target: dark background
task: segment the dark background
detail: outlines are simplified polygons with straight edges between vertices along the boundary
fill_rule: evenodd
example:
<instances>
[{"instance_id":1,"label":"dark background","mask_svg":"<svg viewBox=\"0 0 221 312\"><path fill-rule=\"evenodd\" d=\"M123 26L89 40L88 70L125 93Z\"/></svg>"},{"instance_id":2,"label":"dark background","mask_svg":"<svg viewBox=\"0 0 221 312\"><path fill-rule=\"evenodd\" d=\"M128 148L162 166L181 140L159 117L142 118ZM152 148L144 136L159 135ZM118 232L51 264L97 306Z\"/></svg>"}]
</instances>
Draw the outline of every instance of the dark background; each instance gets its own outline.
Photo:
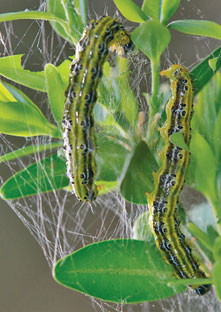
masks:
<instances>
[{"instance_id":1,"label":"dark background","mask_svg":"<svg viewBox=\"0 0 221 312\"><path fill-rule=\"evenodd\" d=\"M0 312L58 312L63 311L65 312L74 311L90 312L94 310L89 299L83 295L64 288L56 284L52 278L51 273L41 249L36 241L15 214L6 203L0 200L0 245L1 249L0 266ZM205 56L219 44L216 40L197 38L173 32L172 42L169 49L166 53L164 63L167 59L172 62L179 60L188 66L195 63L200 58ZM173 19L195 18L199 19L201 18L215 21L220 23L221 0L189 0L181 0L182 5L176 14ZM39 1L29 0L0 0L0 13L30 9L39 9ZM109 15L114 15L116 9L112 0L90 0L90 15L94 18L94 11L98 16L103 14L106 8ZM13 40L17 39L25 33L31 21L19 21L14 28L15 35ZM35 33L28 32L24 39L27 48L34 39ZM19 46L14 53L26 53L23 49L25 44ZM4 181L4 167L0 167L3 168L0 175ZM0 31L4 32L4 26L0 23ZM3 53L3 48L1 45L1 53ZM143 1L135 1L139 4ZM129 311L128 307L123 311ZM37 23L34 27L38 27Z\"/></svg>"}]
</instances>

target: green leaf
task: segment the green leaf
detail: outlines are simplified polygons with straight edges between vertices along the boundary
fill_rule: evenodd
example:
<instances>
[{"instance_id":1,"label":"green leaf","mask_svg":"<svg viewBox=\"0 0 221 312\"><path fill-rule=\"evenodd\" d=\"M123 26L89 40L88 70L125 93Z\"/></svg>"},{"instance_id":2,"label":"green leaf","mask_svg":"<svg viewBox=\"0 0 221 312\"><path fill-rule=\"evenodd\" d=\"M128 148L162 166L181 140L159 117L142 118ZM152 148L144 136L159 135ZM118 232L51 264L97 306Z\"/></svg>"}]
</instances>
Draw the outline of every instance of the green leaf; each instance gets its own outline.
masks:
<instances>
[{"instance_id":1,"label":"green leaf","mask_svg":"<svg viewBox=\"0 0 221 312\"><path fill-rule=\"evenodd\" d=\"M180 147L185 150L188 151L189 149L184 140L184 137L182 132L178 132L176 133L175 133L171 135L169 141L170 139L170 142L174 144L179 147Z\"/></svg>"},{"instance_id":2,"label":"green leaf","mask_svg":"<svg viewBox=\"0 0 221 312\"><path fill-rule=\"evenodd\" d=\"M117 62L114 68L110 66L107 62L104 65L103 76L98 88L99 95L98 102L106 107L107 111L111 113L115 120L123 129L128 131L129 125L134 131L137 127L138 111L138 103L129 83L130 73L128 69L129 68L128 59L120 57L117 57Z\"/></svg>"},{"instance_id":3,"label":"green leaf","mask_svg":"<svg viewBox=\"0 0 221 312\"><path fill-rule=\"evenodd\" d=\"M100 181L96 181L95 183L98 187L99 189L98 196L100 196L108 193L115 190L116 189L118 185L117 181L104 181L98 180Z\"/></svg>"},{"instance_id":4,"label":"green leaf","mask_svg":"<svg viewBox=\"0 0 221 312\"><path fill-rule=\"evenodd\" d=\"M214 154L211 148L204 138L199 134L193 134L190 145L190 150L192 155L192 161L194 168L195 184L195 188L204 194L208 198L213 199L216 197L215 192L215 185L216 167L216 163Z\"/></svg>"},{"instance_id":5,"label":"green leaf","mask_svg":"<svg viewBox=\"0 0 221 312\"><path fill-rule=\"evenodd\" d=\"M199 132L207 141L210 144L214 151L218 151L220 146L219 142L220 131L216 128L220 126L219 119L220 104L221 90L221 76L218 72L211 81L212 82L208 83L198 95L197 102L195 106L194 111L192 122L193 132ZM215 139L214 134L216 137Z\"/></svg>"},{"instance_id":6,"label":"green leaf","mask_svg":"<svg viewBox=\"0 0 221 312\"><path fill-rule=\"evenodd\" d=\"M157 20L164 24L171 18L176 11L180 4L180 0L144 0L142 8L143 10L147 15L148 16L155 20Z\"/></svg>"},{"instance_id":7,"label":"green leaf","mask_svg":"<svg viewBox=\"0 0 221 312\"><path fill-rule=\"evenodd\" d=\"M58 70L54 65L50 64L46 64L45 69L45 77L48 95L51 110L56 121L59 123L59 124L61 128L61 123L63 115L64 110L65 94L65 90L67 87L62 81L61 77Z\"/></svg>"},{"instance_id":8,"label":"green leaf","mask_svg":"<svg viewBox=\"0 0 221 312\"><path fill-rule=\"evenodd\" d=\"M75 0L74 3L75 9L80 15L84 25L86 25L87 21L87 0Z\"/></svg>"},{"instance_id":9,"label":"green leaf","mask_svg":"<svg viewBox=\"0 0 221 312\"><path fill-rule=\"evenodd\" d=\"M96 151L95 158L97 166L97 175L96 180L107 181L116 181L119 177L121 173L125 160L127 156L128 152L123 145L119 144L114 138L108 137L102 134L96 136Z\"/></svg>"},{"instance_id":10,"label":"green leaf","mask_svg":"<svg viewBox=\"0 0 221 312\"><path fill-rule=\"evenodd\" d=\"M157 170L158 167L154 157L153 156L147 145L144 141L141 141L128 156L122 174L120 187L120 191L122 195L127 201L132 202L138 204L147 204L147 198L146 193L152 191L154 187L152 172Z\"/></svg>"},{"instance_id":11,"label":"green leaf","mask_svg":"<svg viewBox=\"0 0 221 312\"><path fill-rule=\"evenodd\" d=\"M118 9L124 17L133 22L141 23L145 22L148 18L146 15L134 1L130 0L114 0L115 4L116 5Z\"/></svg>"},{"instance_id":12,"label":"green leaf","mask_svg":"<svg viewBox=\"0 0 221 312\"><path fill-rule=\"evenodd\" d=\"M167 28L158 22L156 21L149 21L143 24L142 24L133 31L132 35L132 39L136 46L146 55L150 58L150 60L157 62L159 58L169 43L171 37L170 33Z\"/></svg>"},{"instance_id":13,"label":"green leaf","mask_svg":"<svg viewBox=\"0 0 221 312\"><path fill-rule=\"evenodd\" d=\"M11 135L18 136L23 136L27 137L41 135L46 135L58 138L61 136L58 128L52 124L47 121L47 120L37 106L27 104L15 101L11 102L0 102L0 109L1 113L0 118L0 132Z\"/></svg>"},{"instance_id":14,"label":"green leaf","mask_svg":"<svg viewBox=\"0 0 221 312\"><path fill-rule=\"evenodd\" d=\"M221 300L221 261L220 261L216 263L215 264L213 267L212 276L213 274L213 283L215 287L217 297L220 302Z\"/></svg>"},{"instance_id":15,"label":"green leaf","mask_svg":"<svg viewBox=\"0 0 221 312\"><path fill-rule=\"evenodd\" d=\"M34 109L36 106L31 100L28 96L25 95L22 91L18 89L14 86L6 82L1 80L0 83L0 101L5 102L10 102L16 101L20 102L33 106Z\"/></svg>"},{"instance_id":16,"label":"green leaf","mask_svg":"<svg viewBox=\"0 0 221 312\"><path fill-rule=\"evenodd\" d=\"M191 77L193 81L194 96L210 81L210 80L219 68L221 68L221 46L215 50L206 58L191 71ZM210 67L209 62L210 59L216 58L217 57L216 69L215 71Z\"/></svg>"},{"instance_id":17,"label":"green leaf","mask_svg":"<svg viewBox=\"0 0 221 312\"><path fill-rule=\"evenodd\" d=\"M180 20L174 21L169 24L168 23L168 28L176 30L184 33L193 35L209 37L221 40L221 25L218 24L212 21L202 20L193 20L189 19L191 20Z\"/></svg>"},{"instance_id":18,"label":"green leaf","mask_svg":"<svg viewBox=\"0 0 221 312\"><path fill-rule=\"evenodd\" d=\"M59 66L56 67L59 73L60 73L60 77L62 80L63 84L67 87L69 82L70 74L70 69L71 61L68 59L66 59L66 60L62 62Z\"/></svg>"},{"instance_id":19,"label":"green leaf","mask_svg":"<svg viewBox=\"0 0 221 312\"><path fill-rule=\"evenodd\" d=\"M9 161L22 157L32 154L37 153L44 151L51 150L55 148L63 146L62 145L62 143L58 142L53 142L49 144L30 145L3 155L0 158L0 163L2 162Z\"/></svg>"},{"instance_id":20,"label":"green leaf","mask_svg":"<svg viewBox=\"0 0 221 312\"><path fill-rule=\"evenodd\" d=\"M215 241L214 247L213 250L214 258L217 262L221 262L221 237L219 236L218 236Z\"/></svg>"},{"instance_id":21,"label":"green leaf","mask_svg":"<svg viewBox=\"0 0 221 312\"><path fill-rule=\"evenodd\" d=\"M39 72L32 72L29 70L24 69L21 65L21 59L23 55L21 53L20 55L16 55L5 57L0 58L0 75L1 75L13 81L25 86L39 91L46 92L45 80L43 71Z\"/></svg>"},{"instance_id":22,"label":"green leaf","mask_svg":"<svg viewBox=\"0 0 221 312\"><path fill-rule=\"evenodd\" d=\"M194 224L190 222L188 227L191 232L205 247L211 251L213 250L213 246L212 246L209 238L208 235L204 232L198 227Z\"/></svg>"},{"instance_id":23,"label":"green leaf","mask_svg":"<svg viewBox=\"0 0 221 312\"><path fill-rule=\"evenodd\" d=\"M54 277L57 282L64 286L103 300L120 303L135 303L162 299L186 289L181 286L170 288L166 285L168 281L174 280L171 273L171 267L165 263L154 246L142 241L121 239L105 241L89 245L59 260L54 268Z\"/></svg>"},{"instance_id":24,"label":"green leaf","mask_svg":"<svg viewBox=\"0 0 221 312\"><path fill-rule=\"evenodd\" d=\"M220 110L217 116L216 121L214 125L214 141L213 139L214 144L216 159L217 164L219 167L219 171L221 171L221 166L220 162L221 156L221 122L221 107ZM220 88L221 88L221 84L220 83ZM220 89L220 94L221 92L221 90ZM221 74L220 77L221 79Z\"/></svg>"},{"instance_id":25,"label":"green leaf","mask_svg":"<svg viewBox=\"0 0 221 312\"><path fill-rule=\"evenodd\" d=\"M46 192L63 188L69 185L69 180L66 176L66 165L65 160L61 159L55 154L53 154L37 162L18 172L7 180L3 185L0 190L0 194L5 200L11 199L22 198L28 196L35 195Z\"/></svg>"},{"instance_id":26,"label":"green leaf","mask_svg":"<svg viewBox=\"0 0 221 312\"><path fill-rule=\"evenodd\" d=\"M208 61L208 63L209 65L213 71L216 71L216 67L218 58L218 57L211 59Z\"/></svg>"},{"instance_id":27,"label":"green leaf","mask_svg":"<svg viewBox=\"0 0 221 312\"><path fill-rule=\"evenodd\" d=\"M8 13L0 14L0 22L12 21L19 20L27 19L36 20L36 19L40 20L44 20L58 22L67 32L67 23L62 19L58 18L54 15L50 13L41 11L21 11L17 12L12 12Z\"/></svg>"},{"instance_id":28,"label":"green leaf","mask_svg":"<svg viewBox=\"0 0 221 312\"><path fill-rule=\"evenodd\" d=\"M65 30L60 24L60 23L55 22L51 22L51 25L60 36L76 45L80 38L83 31L83 24L80 16L75 9L73 5L73 1L69 0L48 0L47 3L47 9L49 13L51 13L58 18L63 20L66 21L67 27Z\"/></svg>"}]
</instances>

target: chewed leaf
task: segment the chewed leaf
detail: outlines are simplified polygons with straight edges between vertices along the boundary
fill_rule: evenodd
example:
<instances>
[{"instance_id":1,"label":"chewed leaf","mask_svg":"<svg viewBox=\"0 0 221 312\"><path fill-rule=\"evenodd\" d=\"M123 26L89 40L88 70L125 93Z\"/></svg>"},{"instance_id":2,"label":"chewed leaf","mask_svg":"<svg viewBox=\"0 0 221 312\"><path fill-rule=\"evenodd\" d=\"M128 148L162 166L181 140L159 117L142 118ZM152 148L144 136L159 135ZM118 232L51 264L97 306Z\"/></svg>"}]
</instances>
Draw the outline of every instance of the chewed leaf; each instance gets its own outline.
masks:
<instances>
[{"instance_id":1,"label":"chewed leaf","mask_svg":"<svg viewBox=\"0 0 221 312\"><path fill-rule=\"evenodd\" d=\"M173 280L170 266L165 263L160 256L154 245L142 241L122 239L105 241L89 245L59 260L54 268L54 277L56 281L64 286L103 300L119 303L134 303L157 300L168 297L185 290L185 287L181 286L171 288L167 286L167 282Z\"/></svg>"},{"instance_id":2,"label":"chewed leaf","mask_svg":"<svg viewBox=\"0 0 221 312\"><path fill-rule=\"evenodd\" d=\"M13 81L25 86L39 91L46 92L46 87L45 83L44 72L43 71L39 72L33 72L29 70L24 69L21 65L21 59L23 55L22 54L20 55L16 55L4 57L0 58L0 75L1 75Z\"/></svg>"},{"instance_id":3,"label":"chewed leaf","mask_svg":"<svg viewBox=\"0 0 221 312\"><path fill-rule=\"evenodd\" d=\"M153 190L154 186L152 172L156 171L158 167L154 157L153 156L147 145L144 141L141 141L131 153L126 160L124 168L121 179L120 190L123 197L130 202L138 204L147 204L147 199L146 192L150 192Z\"/></svg>"},{"instance_id":4,"label":"chewed leaf","mask_svg":"<svg viewBox=\"0 0 221 312\"><path fill-rule=\"evenodd\" d=\"M193 82L193 86L194 94L195 95L207 84L219 68L221 68L221 46L215 50L199 64L191 71L191 77ZM216 58L217 58L215 70L210 67L209 60Z\"/></svg>"},{"instance_id":5,"label":"chewed leaf","mask_svg":"<svg viewBox=\"0 0 221 312\"><path fill-rule=\"evenodd\" d=\"M43 159L39 162L33 164L22 170L18 172L6 181L3 185L0 190L0 195L5 199L11 199L22 198L28 196L35 195L46 192L63 188L69 185L69 181L66 175L66 162L55 154L47 157Z\"/></svg>"}]
</instances>

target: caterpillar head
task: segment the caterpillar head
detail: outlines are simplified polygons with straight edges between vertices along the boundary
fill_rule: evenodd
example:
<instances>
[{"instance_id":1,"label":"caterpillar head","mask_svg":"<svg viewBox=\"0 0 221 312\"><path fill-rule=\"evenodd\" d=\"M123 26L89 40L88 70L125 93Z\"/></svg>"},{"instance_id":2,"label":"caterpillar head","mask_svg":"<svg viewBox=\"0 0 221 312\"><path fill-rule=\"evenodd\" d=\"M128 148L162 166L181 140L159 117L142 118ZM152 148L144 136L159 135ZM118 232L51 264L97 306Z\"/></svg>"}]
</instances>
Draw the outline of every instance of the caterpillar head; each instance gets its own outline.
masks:
<instances>
[{"instance_id":1,"label":"caterpillar head","mask_svg":"<svg viewBox=\"0 0 221 312\"><path fill-rule=\"evenodd\" d=\"M126 30L120 29L117 34L116 33L115 39L111 46L111 50L113 51L116 50L118 54L124 57L125 57L134 50L134 46L135 47L130 37L130 35Z\"/></svg>"},{"instance_id":2,"label":"caterpillar head","mask_svg":"<svg viewBox=\"0 0 221 312\"><path fill-rule=\"evenodd\" d=\"M188 71L186 68L180 65L174 64L169 69L161 71L160 74L161 76L165 76L169 78L170 80L174 80L182 78L190 79Z\"/></svg>"}]
</instances>

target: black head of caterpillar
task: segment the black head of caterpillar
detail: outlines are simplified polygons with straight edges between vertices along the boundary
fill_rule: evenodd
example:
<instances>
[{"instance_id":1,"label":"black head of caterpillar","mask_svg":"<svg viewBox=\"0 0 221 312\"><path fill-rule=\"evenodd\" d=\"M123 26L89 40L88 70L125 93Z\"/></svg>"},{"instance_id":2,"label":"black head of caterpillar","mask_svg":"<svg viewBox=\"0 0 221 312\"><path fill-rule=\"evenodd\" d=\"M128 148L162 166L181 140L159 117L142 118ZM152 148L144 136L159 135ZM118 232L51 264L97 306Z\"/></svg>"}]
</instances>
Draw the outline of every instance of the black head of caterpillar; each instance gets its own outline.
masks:
<instances>
[{"instance_id":1,"label":"black head of caterpillar","mask_svg":"<svg viewBox=\"0 0 221 312\"><path fill-rule=\"evenodd\" d=\"M147 195L147 198L150 210L150 217L149 221L151 229L155 237L156 244L167 263L173 266L175 276L178 278L206 278L206 273L200 267L198 263L193 256L190 248L185 240L185 236L181 232L179 228L180 223L177 217L178 198L183 186L186 173L189 161L189 152L175 145L170 142L170 137L173 133L182 132L186 144L189 145L190 139L190 124L192 113L193 96L191 79L187 69L179 65L172 65L169 69L162 71L160 74L169 78L171 83L172 96L166 108L167 118L165 125L161 128L160 132L165 143L162 151L160 154L161 166L159 170L154 173L154 181L155 187L152 193ZM209 291L212 285L194 285L190 286L198 295L202 295Z\"/></svg>"},{"instance_id":2,"label":"black head of caterpillar","mask_svg":"<svg viewBox=\"0 0 221 312\"><path fill-rule=\"evenodd\" d=\"M109 51L116 51L123 57L134 48L129 34L124 28L120 22L108 15L97 20L93 20L85 29L83 35L78 44L76 50L76 58L72 63L70 69L70 78L69 85L65 93L66 97L64 108L64 114L62 123L63 127L64 150L67 161L67 172L73 191L80 200L87 202L95 200L98 190L95 184L96 176L96 165L95 161L96 143L94 137L94 126L93 109L97 96L97 87L102 74L102 68L104 63L107 59Z\"/></svg>"}]
</instances>

